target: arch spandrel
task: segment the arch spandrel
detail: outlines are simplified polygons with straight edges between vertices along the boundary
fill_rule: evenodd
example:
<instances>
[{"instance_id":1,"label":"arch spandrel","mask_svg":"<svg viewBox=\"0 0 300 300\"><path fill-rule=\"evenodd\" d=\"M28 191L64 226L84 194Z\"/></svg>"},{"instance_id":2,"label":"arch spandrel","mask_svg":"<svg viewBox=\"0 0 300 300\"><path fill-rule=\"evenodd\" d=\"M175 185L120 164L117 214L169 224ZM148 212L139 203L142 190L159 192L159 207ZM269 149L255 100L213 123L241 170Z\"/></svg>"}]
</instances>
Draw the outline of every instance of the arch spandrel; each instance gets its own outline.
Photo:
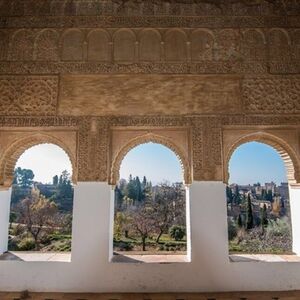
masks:
<instances>
[{"instance_id":1,"label":"arch spandrel","mask_svg":"<svg viewBox=\"0 0 300 300\"><path fill-rule=\"evenodd\" d=\"M224 160L224 164L223 168L224 172L223 177L223 181L228 184L229 176L229 163L232 156L235 151L240 146L247 143L254 142L259 142L271 146L275 150L276 150L281 157L285 165L288 182L291 184L300 184L300 159L298 147L298 142L297 137L293 138L294 136L291 131L287 132L281 132L258 131L253 130L252 132L250 131L245 132L241 131L233 133L233 131L225 131L223 143Z\"/></svg>"},{"instance_id":2,"label":"arch spandrel","mask_svg":"<svg viewBox=\"0 0 300 300\"><path fill-rule=\"evenodd\" d=\"M69 158L71 162L72 168L72 179L73 183L77 183L77 161L75 155L75 149L71 149L63 140L59 138L46 133L35 133L19 138L15 139L9 146L4 149L0 157L0 188L8 188L11 186L13 179L15 166L20 156L28 149L34 146L42 144L53 144L58 146L66 153Z\"/></svg>"},{"instance_id":3,"label":"arch spandrel","mask_svg":"<svg viewBox=\"0 0 300 300\"><path fill-rule=\"evenodd\" d=\"M164 136L152 133L146 133L148 134L141 135L137 137L133 138L123 145L121 146L119 151L112 157L111 161L109 182L111 185L115 185L119 179L119 173L122 161L130 150L140 145L145 144L150 142L160 144L170 149L178 158L182 168L184 181L185 184L190 184L192 180L190 163L188 158L185 154L183 149L170 139Z\"/></svg>"}]
</instances>

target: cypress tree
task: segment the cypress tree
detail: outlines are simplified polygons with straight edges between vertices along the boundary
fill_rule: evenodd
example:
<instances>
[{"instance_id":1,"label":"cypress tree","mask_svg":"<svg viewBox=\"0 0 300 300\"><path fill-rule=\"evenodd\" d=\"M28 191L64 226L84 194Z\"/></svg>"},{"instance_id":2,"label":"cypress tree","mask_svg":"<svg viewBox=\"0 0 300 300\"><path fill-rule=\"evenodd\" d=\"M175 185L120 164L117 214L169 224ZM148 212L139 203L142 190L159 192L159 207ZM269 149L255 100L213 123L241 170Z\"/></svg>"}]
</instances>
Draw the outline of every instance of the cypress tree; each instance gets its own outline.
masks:
<instances>
[{"instance_id":1,"label":"cypress tree","mask_svg":"<svg viewBox=\"0 0 300 300\"><path fill-rule=\"evenodd\" d=\"M265 203L263 206L263 208L261 212L261 224L262 226L266 226L268 225L267 212L267 208Z\"/></svg>"},{"instance_id":2,"label":"cypress tree","mask_svg":"<svg viewBox=\"0 0 300 300\"><path fill-rule=\"evenodd\" d=\"M247 230L249 230L253 228L254 224L253 217L252 204L251 200L250 193L248 194L247 209L247 219L246 226Z\"/></svg>"},{"instance_id":3,"label":"cypress tree","mask_svg":"<svg viewBox=\"0 0 300 300\"><path fill-rule=\"evenodd\" d=\"M136 194L136 200L139 202L141 202L143 197L142 194L142 189L140 180L138 176L137 176L135 180Z\"/></svg>"},{"instance_id":4,"label":"cypress tree","mask_svg":"<svg viewBox=\"0 0 300 300\"><path fill-rule=\"evenodd\" d=\"M238 227L241 228L243 227L243 224L241 215L240 213L238 217L238 221L237 224L238 222Z\"/></svg>"}]
</instances>

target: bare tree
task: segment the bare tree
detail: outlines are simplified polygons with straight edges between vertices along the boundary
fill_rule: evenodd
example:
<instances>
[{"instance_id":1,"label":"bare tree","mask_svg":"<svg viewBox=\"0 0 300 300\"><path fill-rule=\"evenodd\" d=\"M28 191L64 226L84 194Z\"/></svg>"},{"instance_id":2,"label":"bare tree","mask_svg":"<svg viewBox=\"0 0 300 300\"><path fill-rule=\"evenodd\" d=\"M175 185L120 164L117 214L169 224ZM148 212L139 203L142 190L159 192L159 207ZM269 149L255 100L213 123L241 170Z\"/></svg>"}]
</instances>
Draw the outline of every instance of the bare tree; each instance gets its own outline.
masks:
<instances>
[{"instance_id":1,"label":"bare tree","mask_svg":"<svg viewBox=\"0 0 300 300\"><path fill-rule=\"evenodd\" d=\"M163 233L167 233L170 227L175 224L185 226L185 191L181 184L176 184L170 185L167 183L163 183L158 186L157 192L155 194L153 204L153 217L155 220L155 226L158 236L157 234L156 242L158 243Z\"/></svg>"},{"instance_id":2,"label":"bare tree","mask_svg":"<svg viewBox=\"0 0 300 300\"><path fill-rule=\"evenodd\" d=\"M138 206L133 209L130 214L132 223L131 227L134 232L141 237L142 243L142 250L146 252L146 239L150 236L155 232L155 221L153 217L153 208L151 204L147 203Z\"/></svg>"},{"instance_id":3,"label":"bare tree","mask_svg":"<svg viewBox=\"0 0 300 300\"><path fill-rule=\"evenodd\" d=\"M17 208L18 216L18 222L24 224L27 230L32 236L35 242L35 250L40 250L40 238L44 232L53 232L57 227L57 215L58 211L57 207L55 203L50 201L40 194L39 189L33 188L30 196L21 201Z\"/></svg>"}]
</instances>

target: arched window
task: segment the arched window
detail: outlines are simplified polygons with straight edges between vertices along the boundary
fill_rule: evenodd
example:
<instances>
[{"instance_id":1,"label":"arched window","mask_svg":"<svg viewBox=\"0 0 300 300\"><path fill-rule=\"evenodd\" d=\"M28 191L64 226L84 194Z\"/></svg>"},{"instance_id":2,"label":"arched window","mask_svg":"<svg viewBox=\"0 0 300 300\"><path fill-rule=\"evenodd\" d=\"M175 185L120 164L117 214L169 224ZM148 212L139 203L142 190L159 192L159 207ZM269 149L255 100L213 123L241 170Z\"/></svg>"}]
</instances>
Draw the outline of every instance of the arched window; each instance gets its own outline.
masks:
<instances>
[{"instance_id":1,"label":"arched window","mask_svg":"<svg viewBox=\"0 0 300 300\"><path fill-rule=\"evenodd\" d=\"M14 177L12 187L8 251L40 251L46 254L44 259L39 256L39 260L47 260L47 252L66 252L64 259L69 259L68 253L71 249L72 214L73 210L73 199L72 166L69 157L65 151L57 145L51 144L40 144L28 148L19 158L15 166ZM21 253L16 255L22 259L26 260L22 255Z\"/></svg>"},{"instance_id":2,"label":"arched window","mask_svg":"<svg viewBox=\"0 0 300 300\"><path fill-rule=\"evenodd\" d=\"M228 236L229 238L229 252L232 254L240 253L253 254L293 254L293 249L289 189L287 177L287 171L282 157L275 148L260 142L249 142L241 145L234 151L229 162L229 183L227 187Z\"/></svg>"},{"instance_id":3,"label":"arched window","mask_svg":"<svg viewBox=\"0 0 300 300\"><path fill-rule=\"evenodd\" d=\"M186 217L186 188L184 184L183 171L179 160L175 153L165 146L155 143L149 142L149 143L138 145L126 154L121 164L120 171L120 178L115 188L114 195L114 260L119 261L123 259L127 263L129 258L145 262L171 261L186 261L187 245L188 234L186 228L188 224ZM176 257L167 254L178 254Z\"/></svg>"}]
</instances>

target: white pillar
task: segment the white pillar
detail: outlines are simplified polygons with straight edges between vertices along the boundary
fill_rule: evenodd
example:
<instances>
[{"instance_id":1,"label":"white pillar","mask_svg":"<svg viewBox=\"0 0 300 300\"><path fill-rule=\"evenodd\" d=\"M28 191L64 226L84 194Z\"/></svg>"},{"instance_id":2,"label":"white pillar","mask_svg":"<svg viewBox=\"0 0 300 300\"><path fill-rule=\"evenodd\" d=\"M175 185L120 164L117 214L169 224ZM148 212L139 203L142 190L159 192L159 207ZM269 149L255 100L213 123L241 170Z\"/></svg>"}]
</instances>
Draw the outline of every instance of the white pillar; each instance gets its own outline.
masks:
<instances>
[{"instance_id":1,"label":"white pillar","mask_svg":"<svg viewBox=\"0 0 300 300\"><path fill-rule=\"evenodd\" d=\"M290 200L291 220L292 227L293 247L293 252L297 254L298 255L300 255L300 186L298 185L289 185L289 196Z\"/></svg>"},{"instance_id":2,"label":"white pillar","mask_svg":"<svg viewBox=\"0 0 300 300\"><path fill-rule=\"evenodd\" d=\"M0 254L4 253L8 248L8 238L9 220L10 212L11 192L11 188L7 190L0 190Z\"/></svg>"},{"instance_id":3,"label":"white pillar","mask_svg":"<svg viewBox=\"0 0 300 300\"><path fill-rule=\"evenodd\" d=\"M228 241L227 220L226 197L226 187L224 183L220 182L193 182L190 187L190 208L191 234L192 262L201 260L205 263L212 261L228 261Z\"/></svg>"},{"instance_id":4,"label":"white pillar","mask_svg":"<svg viewBox=\"0 0 300 300\"><path fill-rule=\"evenodd\" d=\"M112 242L112 236L110 236L110 210L111 188L107 183L101 182L78 182L74 189L73 221L72 228L72 261L78 261L83 260L87 261L96 257L103 262L109 262L109 252Z\"/></svg>"}]
</instances>

